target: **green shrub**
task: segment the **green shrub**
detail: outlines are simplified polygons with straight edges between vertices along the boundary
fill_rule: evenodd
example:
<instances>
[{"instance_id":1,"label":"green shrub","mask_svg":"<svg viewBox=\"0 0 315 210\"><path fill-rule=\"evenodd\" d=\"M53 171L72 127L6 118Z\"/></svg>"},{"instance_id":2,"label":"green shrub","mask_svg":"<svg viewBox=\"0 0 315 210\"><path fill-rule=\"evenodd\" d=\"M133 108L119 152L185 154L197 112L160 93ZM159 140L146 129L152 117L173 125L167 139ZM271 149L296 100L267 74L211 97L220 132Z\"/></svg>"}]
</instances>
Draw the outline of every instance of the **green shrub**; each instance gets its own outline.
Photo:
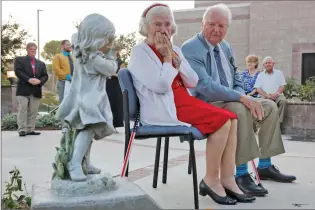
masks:
<instances>
[{"instance_id":1,"label":"green shrub","mask_svg":"<svg viewBox=\"0 0 315 210\"><path fill-rule=\"evenodd\" d=\"M55 119L55 116L51 114L46 114L48 115L38 116L35 127L38 128L44 128L49 126L50 127L52 126L56 128L56 129L60 129L61 127L61 123L59 120ZM15 114L7 114L2 118L1 127L2 130L17 130L18 127L17 122L17 115Z\"/></svg>"},{"instance_id":2,"label":"green shrub","mask_svg":"<svg viewBox=\"0 0 315 210\"><path fill-rule=\"evenodd\" d=\"M306 81L305 85L301 85L299 89L299 98L303 101L315 101L315 77L311 77Z\"/></svg>"},{"instance_id":3,"label":"green shrub","mask_svg":"<svg viewBox=\"0 0 315 210\"><path fill-rule=\"evenodd\" d=\"M299 91L300 85L296 83L296 81L292 78L288 78L286 79L287 85L285 87L284 94L286 98L290 99L299 95Z\"/></svg>"},{"instance_id":4,"label":"green shrub","mask_svg":"<svg viewBox=\"0 0 315 210\"><path fill-rule=\"evenodd\" d=\"M21 194L22 191L23 193L22 184L22 177L19 170L15 167L14 169L9 172L11 174L10 181L9 182L5 181L5 192L2 196L1 202L2 206L2 209L30 209L31 205L31 198L26 191L26 195ZM26 190L25 184L24 182L24 186L25 190Z\"/></svg>"},{"instance_id":5,"label":"green shrub","mask_svg":"<svg viewBox=\"0 0 315 210\"><path fill-rule=\"evenodd\" d=\"M55 128L60 128L61 126L61 122L54 117L56 116L49 114L45 115L44 115L38 118L37 122L37 126L43 127L52 126L57 127Z\"/></svg>"},{"instance_id":6,"label":"green shrub","mask_svg":"<svg viewBox=\"0 0 315 210\"><path fill-rule=\"evenodd\" d=\"M11 86L10 82L7 78L5 74L1 73L1 86Z\"/></svg>"},{"instance_id":7,"label":"green shrub","mask_svg":"<svg viewBox=\"0 0 315 210\"><path fill-rule=\"evenodd\" d=\"M17 121L17 115L15 114L8 114L4 116L1 121L1 129L4 130L16 130L18 128Z\"/></svg>"},{"instance_id":8,"label":"green shrub","mask_svg":"<svg viewBox=\"0 0 315 210\"><path fill-rule=\"evenodd\" d=\"M50 106L57 106L59 105L59 101L56 98L56 94L53 92L46 92L43 94L43 98L41 100L41 104Z\"/></svg>"}]
</instances>

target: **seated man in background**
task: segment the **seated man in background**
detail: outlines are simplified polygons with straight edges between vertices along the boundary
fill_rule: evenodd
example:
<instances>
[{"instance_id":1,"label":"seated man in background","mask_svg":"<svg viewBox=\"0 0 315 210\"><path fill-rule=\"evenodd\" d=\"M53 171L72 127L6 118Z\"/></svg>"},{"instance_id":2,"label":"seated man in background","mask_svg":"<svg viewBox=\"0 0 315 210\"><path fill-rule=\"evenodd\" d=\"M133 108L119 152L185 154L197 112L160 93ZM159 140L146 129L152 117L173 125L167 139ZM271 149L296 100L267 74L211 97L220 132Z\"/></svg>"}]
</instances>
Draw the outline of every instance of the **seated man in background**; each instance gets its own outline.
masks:
<instances>
[{"instance_id":1,"label":"seated man in background","mask_svg":"<svg viewBox=\"0 0 315 210\"><path fill-rule=\"evenodd\" d=\"M270 100L275 101L278 107L279 121L282 125L284 117L284 113L287 102L285 97L283 94L285 88L286 82L285 78L282 71L273 68L275 63L272 57L268 56L264 58L263 63L265 69L262 73L258 75L254 88L256 88L259 95L259 97Z\"/></svg>"}]
</instances>

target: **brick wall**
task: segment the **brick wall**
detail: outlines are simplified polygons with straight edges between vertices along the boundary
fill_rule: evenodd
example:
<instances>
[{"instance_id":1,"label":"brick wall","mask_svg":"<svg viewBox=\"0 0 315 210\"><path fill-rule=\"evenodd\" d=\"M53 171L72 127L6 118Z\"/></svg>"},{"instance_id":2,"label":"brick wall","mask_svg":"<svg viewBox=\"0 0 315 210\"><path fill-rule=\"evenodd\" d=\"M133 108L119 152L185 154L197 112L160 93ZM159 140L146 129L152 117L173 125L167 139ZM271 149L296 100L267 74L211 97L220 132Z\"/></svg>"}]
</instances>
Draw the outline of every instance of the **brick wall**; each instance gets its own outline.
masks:
<instances>
[{"instance_id":1,"label":"brick wall","mask_svg":"<svg viewBox=\"0 0 315 210\"><path fill-rule=\"evenodd\" d=\"M300 82L301 76L301 66L298 66L294 73L292 70L294 49L292 48L297 44L310 44L315 43L315 1L267 1L265 2L252 2L250 9L251 16L250 33L250 52L255 53L262 57L269 55L275 58L276 64L276 68L282 70L286 76L295 76ZM296 59L295 63L301 63L301 58L298 62ZM299 57L300 52L294 55Z\"/></svg>"},{"instance_id":2,"label":"brick wall","mask_svg":"<svg viewBox=\"0 0 315 210\"><path fill-rule=\"evenodd\" d=\"M228 40L232 46L235 54L236 64L240 69L245 69L245 63L244 58L248 55L249 51L249 34L250 12L250 4L235 5L229 5L232 12L232 24L226 36L226 40ZM174 45L181 46L183 42L189 39L199 32L200 32L201 28L202 17L207 8L198 8L194 10L189 10L175 11L174 15L178 28L178 32L173 38Z\"/></svg>"},{"instance_id":3,"label":"brick wall","mask_svg":"<svg viewBox=\"0 0 315 210\"><path fill-rule=\"evenodd\" d=\"M178 33L173 39L176 45L181 46L183 42L190 38L200 31L202 18L207 6L220 2L228 4L232 12L233 20L226 37L232 46L236 59L236 63L240 70L246 69L245 58L248 54L257 54L260 58L260 64L259 69L263 68L261 64L262 60L265 56L272 56L276 62L276 67L284 72L285 76L294 77L300 83L301 75L301 54L304 52L315 52L315 1L197 1L195 4L196 9L182 10L178 10L174 12L175 19L178 26Z\"/></svg>"},{"instance_id":4,"label":"brick wall","mask_svg":"<svg viewBox=\"0 0 315 210\"><path fill-rule=\"evenodd\" d=\"M206 7L214 5L220 3L228 4L232 4L247 3L251 1L236 1L238 0L230 1L221 1L223 0L215 1L205 1L201 0L203 1L194 1L194 8Z\"/></svg>"},{"instance_id":5,"label":"brick wall","mask_svg":"<svg viewBox=\"0 0 315 210\"><path fill-rule=\"evenodd\" d=\"M248 3L247 6L237 7L235 7L231 8L232 16L232 23L226 35L225 39L229 42L232 47L235 57L236 63L237 68L238 66L238 70L244 70L246 67L245 61L245 57L249 54L249 43L250 35L249 31L250 25L250 6Z\"/></svg>"},{"instance_id":6,"label":"brick wall","mask_svg":"<svg viewBox=\"0 0 315 210\"><path fill-rule=\"evenodd\" d=\"M296 136L301 136L315 138L315 130L314 126L315 120L315 102L290 102L287 107L283 126L285 134Z\"/></svg>"},{"instance_id":7,"label":"brick wall","mask_svg":"<svg viewBox=\"0 0 315 210\"><path fill-rule=\"evenodd\" d=\"M297 81L301 82L302 72L301 73L302 67L302 53L311 53L315 52L315 42L313 43L305 43L293 44L292 49L292 67L291 76Z\"/></svg>"}]
</instances>

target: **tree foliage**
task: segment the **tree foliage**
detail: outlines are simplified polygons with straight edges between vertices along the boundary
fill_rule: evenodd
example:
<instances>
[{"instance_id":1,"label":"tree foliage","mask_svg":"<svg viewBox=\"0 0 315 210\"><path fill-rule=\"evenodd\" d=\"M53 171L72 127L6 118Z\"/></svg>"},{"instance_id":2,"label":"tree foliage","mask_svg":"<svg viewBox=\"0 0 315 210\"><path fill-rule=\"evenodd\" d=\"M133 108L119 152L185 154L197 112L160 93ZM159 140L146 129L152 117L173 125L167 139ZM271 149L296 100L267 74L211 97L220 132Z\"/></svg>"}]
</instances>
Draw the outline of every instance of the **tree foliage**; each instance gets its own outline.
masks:
<instances>
[{"instance_id":1,"label":"tree foliage","mask_svg":"<svg viewBox=\"0 0 315 210\"><path fill-rule=\"evenodd\" d=\"M73 22L73 24L76 28L77 30L79 27L79 26L82 21L80 20L75 20L77 21Z\"/></svg>"},{"instance_id":2,"label":"tree foliage","mask_svg":"<svg viewBox=\"0 0 315 210\"><path fill-rule=\"evenodd\" d=\"M136 36L136 32L132 32L125 35L121 35L115 39L115 43L114 44L116 48L120 49L120 53L121 57L122 60L127 63L129 59L131 52L132 48L136 45L137 41Z\"/></svg>"},{"instance_id":3,"label":"tree foliage","mask_svg":"<svg viewBox=\"0 0 315 210\"><path fill-rule=\"evenodd\" d=\"M124 35L121 35L115 39L114 46L118 49L120 50L121 59L127 64L131 53L131 50L136 44L137 43L136 32L132 32ZM81 22L83 22L80 20L78 20L72 23L78 29Z\"/></svg>"},{"instance_id":4,"label":"tree foliage","mask_svg":"<svg viewBox=\"0 0 315 210\"><path fill-rule=\"evenodd\" d=\"M17 23L12 20L12 16L10 16L8 22L2 25L1 28L2 33L1 34L1 64L2 62L1 68L1 72L4 72L8 65L12 63L19 50L21 50L26 47L25 46L27 39L30 38L27 31L23 29L21 29L21 24Z\"/></svg>"},{"instance_id":5,"label":"tree foliage","mask_svg":"<svg viewBox=\"0 0 315 210\"><path fill-rule=\"evenodd\" d=\"M46 64L46 68L47 72L51 74L52 72L53 74L52 69L52 64Z\"/></svg>"},{"instance_id":6,"label":"tree foliage","mask_svg":"<svg viewBox=\"0 0 315 210\"><path fill-rule=\"evenodd\" d=\"M41 55L44 59L48 61L52 61L54 56L59 53L61 52L61 40L52 40L48 42L44 45L43 52L42 51Z\"/></svg>"}]
</instances>

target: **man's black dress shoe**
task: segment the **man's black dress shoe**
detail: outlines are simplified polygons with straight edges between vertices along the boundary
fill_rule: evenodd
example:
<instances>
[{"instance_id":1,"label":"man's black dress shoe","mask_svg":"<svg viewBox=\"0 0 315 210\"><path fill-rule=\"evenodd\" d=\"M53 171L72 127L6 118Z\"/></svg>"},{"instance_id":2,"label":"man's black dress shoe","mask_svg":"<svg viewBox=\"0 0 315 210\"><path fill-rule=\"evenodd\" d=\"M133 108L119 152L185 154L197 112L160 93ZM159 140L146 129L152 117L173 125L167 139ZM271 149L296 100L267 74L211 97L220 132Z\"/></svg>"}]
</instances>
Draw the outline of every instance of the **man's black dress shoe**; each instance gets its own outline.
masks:
<instances>
[{"instance_id":1,"label":"man's black dress shoe","mask_svg":"<svg viewBox=\"0 0 315 210\"><path fill-rule=\"evenodd\" d=\"M20 133L19 131L19 136L22 137L26 136L26 132L25 131L21 131Z\"/></svg>"},{"instance_id":2,"label":"man's black dress shoe","mask_svg":"<svg viewBox=\"0 0 315 210\"><path fill-rule=\"evenodd\" d=\"M266 189L257 185L256 184L252 179L249 173L246 174L235 178L236 182L239 187L243 192L243 193L254 196L264 196L269 193L268 192Z\"/></svg>"},{"instance_id":3,"label":"man's black dress shoe","mask_svg":"<svg viewBox=\"0 0 315 210\"><path fill-rule=\"evenodd\" d=\"M238 201L228 196L227 195L223 197L218 195L207 186L203 180L202 180L199 186L199 194L203 196L209 195L216 203L223 205L235 205L237 202Z\"/></svg>"},{"instance_id":4,"label":"man's black dress shoe","mask_svg":"<svg viewBox=\"0 0 315 210\"><path fill-rule=\"evenodd\" d=\"M29 135L40 135L42 133L33 131L29 133L26 134Z\"/></svg>"},{"instance_id":5,"label":"man's black dress shoe","mask_svg":"<svg viewBox=\"0 0 315 210\"><path fill-rule=\"evenodd\" d=\"M235 192L233 192L233 191L226 188L225 189L225 190L228 196L229 196L236 199L237 201L238 202L245 203L254 202L252 201L256 200L256 198L250 195L246 194L239 194Z\"/></svg>"},{"instance_id":6,"label":"man's black dress shoe","mask_svg":"<svg viewBox=\"0 0 315 210\"><path fill-rule=\"evenodd\" d=\"M297 179L295 178L297 177L290 175L286 175L281 173L278 168L277 168L273 165L272 165L267 168L261 169L258 168L258 173L260 177L261 180L269 180L267 179L273 180L278 182L282 182L286 183L291 182Z\"/></svg>"}]
</instances>

